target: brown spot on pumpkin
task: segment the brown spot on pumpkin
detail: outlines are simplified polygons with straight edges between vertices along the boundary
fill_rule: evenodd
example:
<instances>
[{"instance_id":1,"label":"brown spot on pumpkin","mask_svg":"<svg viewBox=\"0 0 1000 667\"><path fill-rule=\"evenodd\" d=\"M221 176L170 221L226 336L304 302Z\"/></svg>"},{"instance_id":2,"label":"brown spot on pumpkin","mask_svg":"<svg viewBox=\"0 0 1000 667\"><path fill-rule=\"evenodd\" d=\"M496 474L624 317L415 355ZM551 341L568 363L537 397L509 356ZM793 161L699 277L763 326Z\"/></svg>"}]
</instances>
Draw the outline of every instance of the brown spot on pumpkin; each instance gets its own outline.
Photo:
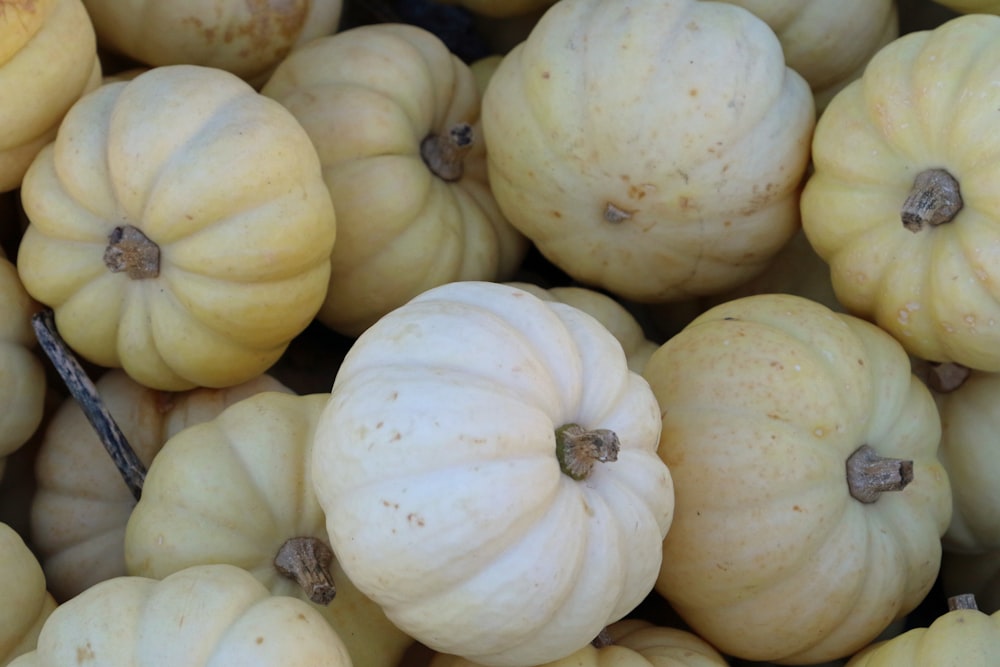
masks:
<instances>
[{"instance_id":1,"label":"brown spot on pumpkin","mask_svg":"<svg viewBox=\"0 0 1000 667\"><path fill-rule=\"evenodd\" d=\"M300 612L296 615L299 620L306 621L308 620L305 615Z\"/></svg>"},{"instance_id":2,"label":"brown spot on pumpkin","mask_svg":"<svg viewBox=\"0 0 1000 667\"><path fill-rule=\"evenodd\" d=\"M553 217L560 219L563 217L560 211L554 210L550 212Z\"/></svg>"},{"instance_id":3,"label":"brown spot on pumpkin","mask_svg":"<svg viewBox=\"0 0 1000 667\"><path fill-rule=\"evenodd\" d=\"M798 505L793 505L793 511L798 512L804 512L804 510Z\"/></svg>"},{"instance_id":4,"label":"brown spot on pumpkin","mask_svg":"<svg viewBox=\"0 0 1000 667\"><path fill-rule=\"evenodd\" d=\"M82 664L86 662L95 660L96 656L89 641L83 646L78 646L76 650L76 660L77 664Z\"/></svg>"},{"instance_id":5,"label":"brown spot on pumpkin","mask_svg":"<svg viewBox=\"0 0 1000 667\"><path fill-rule=\"evenodd\" d=\"M424 527L425 523L424 519L419 514L413 513L407 514L407 521L419 527Z\"/></svg>"},{"instance_id":6,"label":"brown spot on pumpkin","mask_svg":"<svg viewBox=\"0 0 1000 667\"><path fill-rule=\"evenodd\" d=\"M264 637L260 636L258 636L255 641L258 645L262 644L264 641Z\"/></svg>"},{"instance_id":7,"label":"brown spot on pumpkin","mask_svg":"<svg viewBox=\"0 0 1000 667\"><path fill-rule=\"evenodd\" d=\"M547 80L551 78L550 72L546 70L541 73L541 78Z\"/></svg>"},{"instance_id":8,"label":"brown spot on pumpkin","mask_svg":"<svg viewBox=\"0 0 1000 667\"><path fill-rule=\"evenodd\" d=\"M689 96L692 97L697 97L699 93L698 89L694 88L691 88L688 92Z\"/></svg>"}]
</instances>

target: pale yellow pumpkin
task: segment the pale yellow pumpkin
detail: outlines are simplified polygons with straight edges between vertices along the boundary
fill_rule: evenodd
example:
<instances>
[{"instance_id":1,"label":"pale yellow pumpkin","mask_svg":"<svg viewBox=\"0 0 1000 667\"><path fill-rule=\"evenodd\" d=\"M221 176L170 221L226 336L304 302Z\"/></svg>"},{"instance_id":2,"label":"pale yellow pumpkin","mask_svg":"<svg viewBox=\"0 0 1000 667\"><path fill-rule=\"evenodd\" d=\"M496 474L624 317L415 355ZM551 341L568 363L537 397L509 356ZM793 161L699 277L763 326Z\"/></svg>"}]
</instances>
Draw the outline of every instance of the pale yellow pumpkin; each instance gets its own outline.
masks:
<instances>
[{"instance_id":1,"label":"pale yellow pumpkin","mask_svg":"<svg viewBox=\"0 0 1000 667\"><path fill-rule=\"evenodd\" d=\"M0 92L0 118L4 119L0 127L0 192L10 191L19 187L24 174L39 150L53 139L61 119L74 102L100 83L101 71L94 29L81 0L6 0L0 4Z\"/></svg>"},{"instance_id":2,"label":"pale yellow pumpkin","mask_svg":"<svg viewBox=\"0 0 1000 667\"><path fill-rule=\"evenodd\" d=\"M233 667L238 666L275 667L352 667L343 642L317 612L305 602L288 596L274 596L248 572L230 564L194 566L161 580L138 577L116 577L97 584L56 608L46 621L38 637L37 649L14 660L9 667L61 667L90 664L112 667L155 665L159 667Z\"/></svg>"},{"instance_id":3,"label":"pale yellow pumpkin","mask_svg":"<svg viewBox=\"0 0 1000 667\"><path fill-rule=\"evenodd\" d=\"M44 568L50 591L61 601L71 598L97 582L126 574L124 547L126 524L136 502L76 401L67 398L57 409L45 427L35 460L36 490L31 502L30 517L32 543ZM104 374L95 384L103 401L142 462L148 466L168 439L186 427L212 419L229 405L262 391L290 391L267 374L226 389L199 388L178 393L153 390L140 385L118 369Z\"/></svg>"},{"instance_id":4,"label":"pale yellow pumpkin","mask_svg":"<svg viewBox=\"0 0 1000 667\"><path fill-rule=\"evenodd\" d=\"M16 657L34 649L38 634L47 617L57 605L54 599L47 591L44 574L37 560L20 535L7 524L0 523L0 667L4 667Z\"/></svg>"},{"instance_id":5,"label":"pale yellow pumpkin","mask_svg":"<svg viewBox=\"0 0 1000 667\"><path fill-rule=\"evenodd\" d=\"M128 519L123 548L128 574L161 579L186 567L224 562L248 570L275 595L297 597L308 602L337 632L346 645L354 667L395 667L413 640L388 621L380 607L362 594L351 582L329 550L325 519L309 481L312 438L316 422L329 394L298 396L264 391L228 407L212 419L178 432L166 442L149 468L141 498ZM332 559L319 565L306 549L315 549ZM287 572L298 571L302 579L297 583Z\"/></svg>"},{"instance_id":6,"label":"pale yellow pumpkin","mask_svg":"<svg viewBox=\"0 0 1000 667\"><path fill-rule=\"evenodd\" d=\"M486 151L479 124L480 98L472 70L449 51L442 41L425 29L403 24L366 25L310 42L284 60L261 91L285 105L306 129L320 153L324 177L337 212L338 229L328 293L317 318L334 331L353 337L380 317L428 288L457 280L506 280L518 269L528 244L506 221L496 205L486 178Z\"/></svg>"},{"instance_id":7,"label":"pale yellow pumpkin","mask_svg":"<svg viewBox=\"0 0 1000 667\"><path fill-rule=\"evenodd\" d=\"M153 388L171 390L235 385L260 375L280 357L292 338L312 321L326 293L337 222L316 153L307 134L287 110L226 71L205 67L178 65L153 68L129 81L106 84L74 105L63 121L57 139L38 155L25 177L21 195L30 222L20 245L16 267L29 294L53 309L60 334L78 355L102 367L121 367L137 381Z\"/></svg>"},{"instance_id":8,"label":"pale yellow pumpkin","mask_svg":"<svg viewBox=\"0 0 1000 667\"><path fill-rule=\"evenodd\" d=\"M835 94L849 82L859 77L871 56L884 46L899 36L899 20L896 0L840 0L833 2L826 0L722 0L729 3L743 7L762 19L773 29L782 45L786 63L804 77L812 89L818 110L822 111Z\"/></svg>"},{"instance_id":9,"label":"pale yellow pumpkin","mask_svg":"<svg viewBox=\"0 0 1000 667\"><path fill-rule=\"evenodd\" d=\"M342 11L343 0L173 0L166 2L155 0L83 0L91 17L101 46L150 66L189 64L208 66L228 71L251 82L259 82L298 44L336 31Z\"/></svg>"},{"instance_id":10,"label":"pale yellow pumpkin","mask_svg":"<svg viewBox=\"0 0 1000 667\"><path fill-rule=\"evenodd\" d=\"M37 430L42 420L46 389L46 379L42 364L35 351L36 344L30 317L38 310L38 304L32 300L23 287L15 267L0 250L0 477L3 476L5 458L25 443Z\"/></svg>"},{"instance_id":11,"label":"pale yellow pumpkin","mask_svg":"<svg viewBox=\"0 0 1000 667\"><path fill-rule=\"evenodd\" d=\"M953 361L977 370L1000 371L1000 206L995 185L1000 164L1000 141L994 127L1000 94L994 83L1000 62L1000 17L980 14L957 17L931 30L908 33L875 54L861 79L852 82L835 97L819 119L813 143L814 169L801 198L802 227L817 253L830 265L834 291L846 310L875 322L895 337L912 356L936 362Z\"/></svg>"},{"instance_id":12,"label":"pale yellow pumpkin","mask_svg":"<svg viewBox=\"0 0 1000 667\"><path fill-rule=\"evenodd\" d=\"M807 164L814 117L813 97L805 80L786 66L780 43L768 25L747 11L729 4L683 0L644 2L633 0L561 0L543 15L524 42L513 48L498 66L483 96L483 128L488 150L490 184L502 211L547 259L581 283L633 301L662 302L724 291L759 273L799 227L798 191Z\"/></svg>"},{"instance_id":13,"label":"pale yellow pumpkin","mask_svg":"<svg viewBox=\"0 0 1000 667\"><path fill-rule=\"evenodd\" d=\"M664 541L662 565L656 588L696 633L730 656L788 664L806 664L847 657L875 639L891 623L916 607L931 589L939 572L941 541L952 511L949 478L936 456L941 430L931 393L911 371L908 356L890 335L869 323L798 296L773 294L735 299L707 310L657 350L644 369L664 416L659 451L676 483L676 518Z\"/></svg>"}]
</instances>

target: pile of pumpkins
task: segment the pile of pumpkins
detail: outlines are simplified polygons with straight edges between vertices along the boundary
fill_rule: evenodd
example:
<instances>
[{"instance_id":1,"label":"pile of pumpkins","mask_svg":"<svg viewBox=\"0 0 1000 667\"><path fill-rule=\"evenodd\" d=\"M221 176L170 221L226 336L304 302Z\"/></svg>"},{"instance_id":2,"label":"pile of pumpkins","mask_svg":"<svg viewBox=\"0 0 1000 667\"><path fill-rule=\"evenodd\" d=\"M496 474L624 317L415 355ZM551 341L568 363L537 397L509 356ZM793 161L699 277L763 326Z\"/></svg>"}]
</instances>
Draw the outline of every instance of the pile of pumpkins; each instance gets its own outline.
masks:
<instances>
[{"instance_id":1,"label":"pile of pumpkins","mask_svg":"<svg viewBox=\"0 0 1000 667\"><path fill-rule=\"evenodd\" d=\"M530 667L540 665L997 665L1000 655L1000 290L1000 132L1000 3L988 0L726 0L450 0L424 4L466 12L496 53L466 63L430 28L393 20L390 3L313 0L182 1L10 0L0 12L0 667L135 666ZM384 20L349 22L364 8Z\"/></svg>"}]
</instances>

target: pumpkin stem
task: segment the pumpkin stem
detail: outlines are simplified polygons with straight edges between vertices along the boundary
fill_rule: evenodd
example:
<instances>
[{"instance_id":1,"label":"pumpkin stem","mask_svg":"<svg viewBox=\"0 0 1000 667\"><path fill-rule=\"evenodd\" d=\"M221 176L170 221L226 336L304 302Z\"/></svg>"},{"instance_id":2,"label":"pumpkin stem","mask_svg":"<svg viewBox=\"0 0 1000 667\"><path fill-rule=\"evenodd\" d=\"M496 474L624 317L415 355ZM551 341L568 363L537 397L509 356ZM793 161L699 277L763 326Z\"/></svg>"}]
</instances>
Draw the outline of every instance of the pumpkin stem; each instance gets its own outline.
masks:
<instances>
[{"instance_id":1,"label":"pumpkin stem","mask_svg":"<svg viewBox=\"0 0 1000 667\"><path fill-rule=\"evenodd\" d=\"M978 606L974 594L966 593L952 596L947 599L947 604L949 611L954 611L960 609L967 609L978 610Z\"/></svg>"},{"instance_id":2,"label":"pumpkin stem","mask_svg":"<svg viewBox=\"0 0 1000 667\"><path fill-rule=\"evenodd\" d=\"M420 153L423 160L430 170L441 179L450 182L458 181L462 177L464 169L463 161L465 156L473 146L475 137L472 126L463 122L455 125L444 135L430 134L422 141L420 147Z\"/></svg>"},{"instance_id":3,"label":"pumpkin stem","mask_svg":"<svg viewBox=\"0 0 1000 667\"><path fill-rule=\"evenodd\" d=\"M847 481L851 496L863 503L875 503L883 492L903 490L913 479L913 461L880 457L870 445L861 445L847 460Z\"/></svg>"},{"instance_id":4,"label":"pumpkin stem","mask_svg":"<svg viewBox=\"0 0 1000 667\"><path fill-rule=\"evenodd\" d=\"M280 547L273 561L275 567L282 575L294 580L301 586L310 600L318 605L328 605L334 599L336 592L335 584L330 573L330 568L334 555L331 548L323 541L314 537L294 537L289 539Z\"/></svg>"},{"instance_id":5,"label":"pumpkin stem","mask_svg":"<svg viewBox=\"0 0 1000 667\"><path fill-rule=\"evenodd\" d=\"M116 226L109 236L108 243L103 256L104 263L110 271L114 273L125 272L128 277L134 280L158 277L160 267L160 250L158 246L137 228L131 225Z\"/></svg>"},{"instance_id":6,"label":"pumpkin stem","mask_svg":"<svg viewBox=\"0 0 1000 667\"><path fill-rule=\"evenodd\" d=\"M928 387L939 394L949 393L956 390L962 386L971 374L971 369L962 365L951 362L931 364L928 370L927 379Z\"/></svg>"},{"instance_id":7,"label":"pumpkin stem","mask_svg":"<svg viewBox=\"0 0 1000 667\"><path fill-rule=\"evenodd\" d=\"M919 232L927 225L934 226L952 221L963 207L958 181L944 169L935 168L922 171L916 177L912 187L902 207L901 216L904 227L913 232Z\"/></svg>"},{"instance_id":8,"label":"pumpkin stem","mask_svg":"<svg viewBox=\"0 0 1000 667\"><path fill-rule=\"evenodd\" d=\"M607 647L613 645L614 641L611 634L606 627L601 630L601 632L592 640L591 645L598 649Z\"/></svg>"},{"instance_id":9,"label":"pumpkin stem","mask_svg":"<svg viewBox=\"0 0 1000 667\"><path fill-rule=\"evenodd\" d=\"M603 220L612 224L619 224L632 218L632 212L623 209L611 202L606 202L605 208L603 214Z\"/></svg>"},{"instance_id":10,"label":"pumpkin stem","mask_svg":"<svg viewBox=\"0 0 1000 667\"><path fill-rule=\"evenodd\" d=\"M616 461L621 442L613 431L606 429L587 430L576 424L568 424L556 429L556 455L562 472L578 481L587 478L596 462Z\"/></svg>"},{"instance_id":11,"label":"pumpkin stem","mask_svg":"<svg viewBox=\"0 0 1000 667\"><path fill-rule=\"evenodd\" d=\"M146 468L106 407L95 386L57 331L52 309L43 309L32 316L32 325L40 346L55 368L72 396L89 421L135 499L139 501L146 474Z\"/></svg>"}]
</instances>

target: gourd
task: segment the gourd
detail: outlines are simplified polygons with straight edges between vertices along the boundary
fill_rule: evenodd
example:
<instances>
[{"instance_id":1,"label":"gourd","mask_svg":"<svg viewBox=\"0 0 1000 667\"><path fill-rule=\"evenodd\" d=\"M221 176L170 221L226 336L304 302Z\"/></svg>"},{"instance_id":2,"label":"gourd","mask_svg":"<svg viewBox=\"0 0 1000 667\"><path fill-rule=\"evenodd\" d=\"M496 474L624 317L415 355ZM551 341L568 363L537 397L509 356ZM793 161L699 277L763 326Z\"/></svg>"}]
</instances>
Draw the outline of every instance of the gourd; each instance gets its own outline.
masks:
<instances>
[{"instance_id":1,"label":"gourd","mask_svg":"<svg viewBox=\"0 0 1000 667\"><path fill-rule=\"evenodd\" d=\"M46 425L35 457L34 472L36 487L30 509L31 539L45 572L49 589L62 602L101 581L126 574L124 548L126 524L137 502L75 400L66 399L56 410ZM138 384L118 368L107 372L97 380L96 387L104 403L141 461L148 466L168 439L186 427L212 419L229 405L260 392L290 391L267 374L226 389L199 388L175 393L153 390Z\"/></svg>"},{"instance_id":2,"label":"gourd","mask_svg":"<svg viewBox=\"0 0 1000 667\"><path fill-rule=\"evenodd\" d=\"M676 628L655 625L647 621L636 619L625 619L609 625L599 639L564 658L546 663L545 667L635 667L648 665L655 667L726 667L729 663L711 645L692 633ZM428 667L477 667L477 663L452 655L437 653L432 658Z\"/></svg>"},{"instance_id":3,"label":"gourd","mask_svg":"<svg viewBox=\"0 0 1000 667\"><path fill-rule=\"evenodd\" d=\"M5 91L0 100L0 118L4 119L0 131L0 193L18 189L27 168L41 148L53 139L61 119L73 103L100 83L101 71L93 25L81 0L6 0L0 13L0 90Z\"/></svg>"},{"instance_id":4,"label":"gourd","mask_svg":"<svg viewBox=\"0 0 1000 667\"><path fill-rule=\"evenodd\" d=\"M30 223L20 244L17 268L28 294L53 309L60 334L77 354L100 367L120 367L141 384L163 390L233 386L259 375L278 359L292 338L312 321L325 295L336 221L315 150L306 133L288 111L235 76L218 69L186 65L156 67L128 81L108 84L76 103L62 123L57 139L40 152L25 176L21 197Z\"/></svg>"},{"instance_id":5,"label":"gourd","mask_svg":"<svg viewBox=\"0 0 1000 667\"><path fill-rule=\"evenodd\" d=\"M441 40L425 29L403 24L379 24L356 27L306 44L283 61L261 91L285 105L303 125L319 151L325 181L337 212L338 240L334 248L328 294L316 318L338 333L354 338L381 316L430 287L458 280L506 280L520 265L528 244L506 221L496 205L486 177L486 148L479 129L480 99L471 69L450 52Z\"/></svg>"},{"instance_id":6,"label":"gourd","mask_svg":"<svg viewBox=\"0 0 1000 667\"><path fill-rule=\"evenodd\" d=\"M382 318L358 338L341 365L314 434L312 477L319 504L324 508L330 543L345 573L399 628L434 651L454 654L487 665L530 665L563 658L593 639L606 625L625 616L650 592L660 561L662 540L672 520L673 496L669 470L655 454L660 411L644 379L628 369L622 347L606 328L585 312L563 303L544 301L523 290L496 283L464 281L432 288Z\"/></svg>"},{"instance_id":7,"label":"gourd","mask_svg":"<svg viewBox=\"0 0 1000 667\"><path fill-rule=\"evenodd\" d=\"M56 608L46 621L39 635L37 649L14 660L9 667L59 667L90 662L107 667L131 667L135 665L156 665L160 667L218 667L236 665L256 665L262 667L313 667L320 664L332 667L350 667L351 662L341 639L314 609L301 600L285 596L274 596L248 572L231 564L191 567L161 580L138 577L116 577L97 584Z\"/></svg>"},{"instance_id":8,"label":"gourd","mask_svg":"<svg viewBox=\"0 0 1000 667\"><path fill-rule=\"evenodd\" d=\"M544 13L526 40L512 49L498 66L483 96L482 113L491 187L502 212L548 259L582 285L600 288L630 301L664 302L725 291L760 272L799 227L798 192L807 164L815 113L812 95L804 79L786 66L780 43L768 25L747 11L727 4L679 0L652 3L633 0L562 0Z\"/></svg>"},{"instance_id":9,"label":"gourd","mask_svg":"<svg viewBox=\"0 0 1000 667\"><path fill-rule=\"evenodd\" d=\"M19 448L36 432L42 420L46 389L46 379L42 364L34 352L35 340L30 321L38 306L25 291L15 267L0 250L0 477L4 476L5 458Z\"/></svg>"},{"instance_id":10,"label":"gourd","mask_svg":"<svg viewBox=\"0 0 1000 667\"><path fill-rule=\"evenodd\" d=\"M723 0L729 3L743 7L765 21L775 32L782 45L787 65L804 77L812 89L818 111L822 111L836 93L851 81L859 77L871 56L884 46L899 36L899 20L896 0L852 0L832 3L821 0Z\"/></svg>"},{"instance_id":11,"label":"gourd","mask_svg":"<svg viewBox=\"0 0 1000 667\"><path fill-rule=\"evenodd\" d=\"M1000 652L1000 612L990 615L978 610L971 596L957 596L949 600L949 610L933 621L929 627L914 628L892 639L877 643L861 651L848 662L846 667L891 667L897 665L905 665L913 667L988 667L996 664L996 659Z\"/></svg>"},{"instance_id":12,"label":"gourd","mask_svg":"<svg viewBox=\"0 0 1000 667\"><path fill-rule=\"evenodd\" d=\"M5 523L0 523L0 601L0 666L6 666L16 657L33 649L43 623L56 606L56 602L46 589L44 574L34 555L17 532Z\"/></svg>"},{"instance_id":13,"label":"gourd","mask_svg":"<svg viewBox=\"0 0 1000 667\"><path fill-rule=\"evenodd\" d=\"M951 522L942 539L945 550L969 553L1000 551L1000 528L996 519L1000 511L1000 492L995 481L1000 473L1000 452L996 438L1000 422L997 407L1000 403L1000 375L966 370L967 376L954 388L940 388L933 391L941 419L942 433L938 456L952 481L953 511Z\"/></svg>"},{"instance_id":14,"label":"gourd","mask_svg":"<svg viewBox=\"0 0 1000 667\"><path fill-rule=\"evenodd\" d=\"M84 0L102 48L150 66L189 64L208 66L224 70L259 85L270 72L296 45L336 31L342 12L343 0L213 0L209 3L198 0L174 0L165 3L154 0Z\"/></svg>"},{"instance_id":15,"label":"gourd","mask_svg":"<svg viewBox=\"0 0 1000 667\"><path fill-rule=\"evenodd\" d=\"M994 258L1000 243L995 227L1000 211L993 184L998 152L992 129L1000 94L992 84L1000 58L1000 17L980 14L961 16L930 30L909 33L883 48L870 62L862 78L850 84L835 97L819 119L813 143L814 171L806 183L801 202L803 230L818 254L829 264L834 291L847 311L873 321L894 336L912 356L935 362L955 362L976 370L1000 371L1000 302L994 284L999 273Z\"/></svg>"},{"instance_id":16,"label":"gourd","mask_svg":"<svg viewBox=\"0 0 1000 667\"><path fill-rule=\"evenodd\" d=\"M903 347L877 326L796 295L769 294L744 297L708 309L652 354L643 373L655 393L663 415L659 452L675 480L676 513L663 545L663 564L655 587L696 633L730 656L782 664L808 664L846 657L870 643L894 620L914 609L931 589L940 569L941 540L952 513L949 478L936 456L941 431L939 417L929 390L912 372Z\"/></svg>"},{"instance_id":17,"label":"gourd","mask_svg":"<svg viewBox=\"0 0 1000 667\"><path fill-rule=\"evenodd\" d=\"M629 368L635 372L640 373L651 354L658 348L657 344L647 338L639 322L625 307L614 299L600 292L579 286L557 286L546 289L531 283L510 281L509 285L525 290L544 300L563 302L573 306L594 317L612 333L621 345L625 354Z\"/></svg>"},{"instance_id":18,"label":"gourd","mask_svg":"<svg viewBox=\"0 0 1000 667\"><path fill-rule=\"evenodd\" d=\"M128 574L160 579L190 566L227 562L251 572L273 595L297 597L307 602L327 620L344 642L354 667L395 667L413 640L390 623L381 608L357 590L331 555L323 514L309 480L313 429L329 394L297 395L262 391L227 407L213 418L180 431L167 440L149 468L139 500L128 519L124 543L124 556Z\"/></svg>"}]
</instances>

